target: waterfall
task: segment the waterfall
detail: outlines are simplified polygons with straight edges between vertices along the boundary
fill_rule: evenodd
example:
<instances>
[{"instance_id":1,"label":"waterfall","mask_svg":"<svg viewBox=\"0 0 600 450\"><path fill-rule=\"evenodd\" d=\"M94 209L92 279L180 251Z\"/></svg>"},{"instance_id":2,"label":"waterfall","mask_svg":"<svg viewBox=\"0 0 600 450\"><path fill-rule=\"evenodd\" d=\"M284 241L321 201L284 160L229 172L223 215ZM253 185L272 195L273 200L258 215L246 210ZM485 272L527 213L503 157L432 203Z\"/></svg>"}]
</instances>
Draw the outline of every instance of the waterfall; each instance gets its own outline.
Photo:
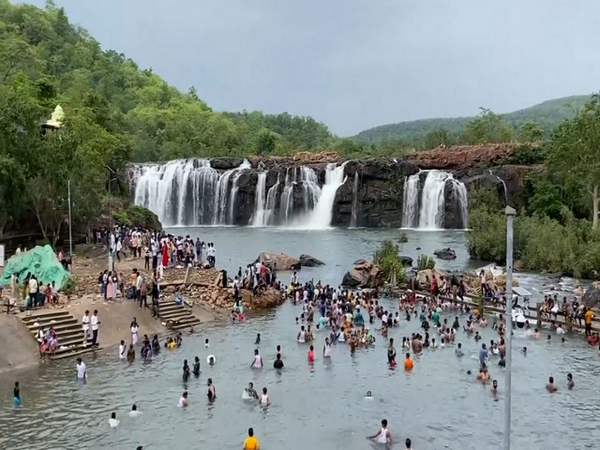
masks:
<instances>
[{"instance_id":1,"label":"waterfall","mask_svg":"<svg viewBox=\"0 0 600 450\"><path fill-rule=\"evenodd\" d=\"M263 216L263 226L273 225L274 214L276 209L277 196L279 189L280 182L280 178L279 173L275 184L270 188L267 194L266 201L266 210Z\"/></svg>"},{"instance_id":2,"label":"waterfall","mask_svg":"<svg viewBox=\"0 0 600 450\"><path fill-rule=\"evenodd\" d=\"M209 225L234 224L233 207L238 188L237 182L244 169L250 168L250 164L246 160L241 166L221 173L210 166L210 161L202 159L192 159L190 160L176 160L163 164L142 165L130 173L135 173L136 179L130 181L135 184L134 202L147 208L157 214L164 226L183 225ZM230 181L233 175L233 185L230 190Z\"/></svg>"},{"instance_id":3,"label":"waterfall","mask_svg":"<svg viewBox=\"0 0 600 450\"><path fill-rule=\"evenodd\" d=\"M402 221L403 227L430 229L449 228L453 227L466 228L468 218L468 204L467 191L464 183L454 179L451 173L435 170L421 172L405 179L403 202L403 217ZM422 175L425 175L424 182Z\"/></svg>"},{"instance_id":4,"label":"waterfall","mask_svg":"<svg viewBox=\"0 0 600 450\"><path fill-rule=\"evenodd\" d=\"M289 225L300 225L307 228L325 228L330 227L337 188L345 182L343 165L330 164L326 167L324 185L319 184L319 172L311 166L290 166L285 173L278 171L276 183L268 188L269 170L258 170L255 192L248 192L247 171L252 169L247 160L237 167L226 170L215 169L207 159L172 160L168 163L136 165L129 168L130 183L135 193L135 204L144 206L157 214L164 226L213 225L233 225L250 224L254 226ZM358 182L356 177L353 196L357 197ZM358 198L353 200L354 215L358 207Z\"/></svg>"},{"instance_id":5,"label":"waterfall","mask_svg":"<svg viewBox=\"0 0 600 450\"><path fill-rule=\"evenodd\" d=\"M307 226L312 229L322 229L330 227L331 223L334 202L336 193L338 189L346 180L344 176L345 163L338 167L334 162L327 165L326 172L325 183L321 189L316 205L308 217L306 223Z\"/></svg>"},{"instance_id":6,"label":"waterfall","mask_svg":"<svg viewBox=\"0 0 600 450\"><path fill-rule=\"evenodd\" d=\"M357 221L358 199L358 192L359 176L357 170L354 175L353 186L352 206L351 213L350 228L357 228Z\"/></svg>"},{"instance_id":7,"label":"waterfall","mask_svg":"<svg viewBox=\"0 0 600 450\"><path fill-rule=\"evenodd\" d=\"M417 228L419 225L418 221L419 205L419 187L420 177L418 173L414 175L410 176L405 179L403 197L403 207L402 226L406 228Z\"/></svg>"},{"instance_id":8,"label":"waterfall","mask_svg":"<svg viewBox=\"0 0 600 450\"><path fill-rule=\"evenodd\" d=\"M252 222L252 226L262 226L267 225L265 222L265 208L266 200L265 196L266 190L266 180L267 172L261 172L258 174L258 178L256 190L256 194L255 209Z\"/></svg>"}]
</instances>

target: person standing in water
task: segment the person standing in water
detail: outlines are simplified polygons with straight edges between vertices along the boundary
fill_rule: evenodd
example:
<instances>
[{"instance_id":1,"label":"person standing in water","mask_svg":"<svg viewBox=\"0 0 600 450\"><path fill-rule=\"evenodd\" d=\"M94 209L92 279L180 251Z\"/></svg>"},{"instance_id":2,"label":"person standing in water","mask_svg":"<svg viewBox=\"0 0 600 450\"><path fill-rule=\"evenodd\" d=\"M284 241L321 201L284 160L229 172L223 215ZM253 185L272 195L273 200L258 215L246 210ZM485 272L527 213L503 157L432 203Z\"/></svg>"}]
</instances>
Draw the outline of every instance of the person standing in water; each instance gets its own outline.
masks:
<instances>
[{"instance_id":1,"label":"person standing in water","mask_svg":"<svg viewBox=\"0 0 600 450\"><path fill-rule=\"evenodd\" d=\"M279 353L277 353L276 359L274 362L273 367L276 369L282 369L284 366L284 364L281 358L281 354Z\"/></svg>"},{"instance_id":2,"label":"person standing in water","mask_svg":"<svg viewBox=\"0 0 600 450\"><path fill-rule=\"evenodd\" d=\"M19 405L21 404L20 389L18 380L17 382L16 380L15 385L13 391L13 396L14 404L18 406Z\"/></svg>"},{"instance_id":3,"label":"person standing in water","mask_svg":"<svg viewBox=\"0 0 600 450\"><path fill-rule=\"evenodd\" d=\"M187 407L189 403L188 402L188 392L186 391L184 391L180 399L179 400L178 407Z\"/></svg>"},{"instance_id":4,"label":"person standing in water","mask_svg":"<svg viewBox=\"0 0 600 450\"><path fill-rule=\"evenodd\" d=\"M190 367L189 367L187 359L185 359L183 365L183 381L186 382L187 382L190 376Z\"/></svg>"},{"instance_id":5,"label":"person standing in water","mask_svg":"<svg viewBox=\"0 0 600 450\"><path fill-rule=\"evenodd\" d=\"M209 378L207 382L208 386L207 395L209 400L211 400L211 401L216 399L216 390L211 378Z\"/></svg>"},{"instance_id":6,"label":"person standing in water","mask_svg":"<svg viewBox=\"0 0 600 450\"><path fill-rule=\"evenodd\" d=\"M574 385L573 376L571 373L568 373L567 376L567 386L569 390L573 389Z\"/></svg>"},{"instance_id":7,"label":"person standing in water","mask_svg":"<svg viewBox=\"0 0 600 450\"><path fill-rule=\"evenodd\" d=\"M114 412L111 413L111 417L112 418L108 419L109 426L112 428L116 428L119 424L120 423L116 418L116 413Z\"/></svg>"},{"instance_id":8,"label":"person standing in water","mask_svg":"<svg viewBox=\"0 0 600 450\"><path fill-rule=\"evenodd\" d=\"M556 386L555 382L554 384L554 378L551 376L550 375L548 385L547 383L546 388L549 393L553 393L557 391L558 389Z\"/></svg>"},{"instance_id":9,"label":"person standing in water","mask_svg":"<svg viewBox=\"0 0 600 450\"><path fill-rule=\"evenodd\" d=\"M267 393L267 388L265 387L263 387L262 394L259 400L259 404L264 407L270 406L270 399Z\"/></svg>"},{"instance_id":10,"label":"person standing in water","mask_svg":"<svg viewBox=\"0 0 600 450\"><path fill-rule=\"evenodd\" d=\"M253 368L258 369L263 367L263 363L262 358L259 353L258 349L255 349L254 353L254 357L250 367Z\"/></svg>"},{"instance_id":11,"label":"person standing in water","mask_svg":"<svg viewBox=\"0 0 600 450\"><path fill-rule=\"evenodd\" d=\"M387 353L388 363L391 367L396 365L395 357L396 359L396 351L394 347L394 339L390 337Z\"/></svg>"},{"instance_id":12,"label":"person standing in water","mask_svg":"<svg viewBox=\"0 0 600 450\"><path fill-rule=\"evenodd\" d=\"M78 380L80 380L84 382L86 381L86 366L81 357L77 357L77 376Z\"/></svg>"},{"instance_id":13,"label":"person standing in water","mask_svg":"<svg viewBox=\"0 0 600 450\"><path fill-rule=\"evenodd\" d=\"M311 345L308 352L307 359L308 357L308 362L312 364L315 360L314 355L314 347Z\"/></svg>"},{"instance_id":14,"label":"person standing in water","mask_svg":"<svg viewBox=\"0 0 600 450\"><path fill-rule=\"evenodd\" d=\"M245 391L249 397L254 399L258 400L258 395L256 391L253 387L253 383L251 381L248 385L248 388L245 389Z\"/></svg>"},{"instance_id":15,"label":"person standing in water","mask_svg":"<svg viewBox=\"0 0 600 450\"><path fill-rule=\"evenodd\" d=\"M255 344L260 344L261 338L260 333L258 333L255 341Z\"/></svg>"},{"instance_id":16,"label":"person standing in water","mask_svg":"<svg viewBox=\"0 0 600 450\"><path fill-rule=\"evenodd\" d=\"M329 340L329 338L325 338L325 343L323 349L323 354L324 358L331 358L331 344Z\"/></svg>"},{"instance_id":17,"label":"person standing in water","mask_svg":"<svg viewBox=\"0 0 600 450\"><path fill-rule=\"evenodd\" d=\"M371 439L380 444L385 444L392 443L392 437L390 432L387 428L387 420L383 419L381 423L381 429L374 435L368 438Z\"/></svg>"},{"instance_id":18,"label":"person standing in water","mask_svg":"<svg viewBox=\"0 0 600 450\"><path fill-rule=\"evenodd\" d=\"M200 374L200 361L198 356L196 356L195 359L193 368L192 372L197 378Z\"/></svg>"},{"instance_id":19,"label":"person standing in water","mask_svg":"<svg viewBox=\"0 0 600 450\"><path fill-rule=\"evenodd\" d=\"M248 436L245 441L244 444L243 450L260 450L260 447L258 439L254 436L254 433L253 428L249 428L248 431Z\"/></svg>"}]
</instances>

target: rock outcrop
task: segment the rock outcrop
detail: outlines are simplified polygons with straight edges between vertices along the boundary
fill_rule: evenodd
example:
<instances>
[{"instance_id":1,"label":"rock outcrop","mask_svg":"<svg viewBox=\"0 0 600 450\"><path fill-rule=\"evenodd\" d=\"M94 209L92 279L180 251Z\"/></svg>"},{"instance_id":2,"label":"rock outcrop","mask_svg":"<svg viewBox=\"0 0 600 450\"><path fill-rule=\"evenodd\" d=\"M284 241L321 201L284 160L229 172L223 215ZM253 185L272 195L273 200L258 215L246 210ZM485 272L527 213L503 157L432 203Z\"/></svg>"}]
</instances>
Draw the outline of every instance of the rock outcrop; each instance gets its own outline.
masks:
<instances>
[{"instance_id":1,"label":"rock outcrop","mask_svg":"<svg viewBox=\"0 0 600 450\"><path fill-rule=\"evenodd\" d=\"M341 284L346 287L353 288L375 288L383 286L384 282L384 274L381 267L368 260L361 259L354 262L354 267L347 272L344 277Z\"/></svg>"},{"instance_id":2,"label":"rock outcrop","mask_svg":"<svg viewBox=\"0 0 600 450\"><path fill-rule=\"evenodd\" d=\"M321 266L325 265L325 263L318 259L310 255L305 254L301 254L299 258L300 265L303 267L312 267Z\"/></svg>"},{"instance_id":3,"label":"rock outcrop","mask_svg":"<svg viewBox=\"0 0 600 450\"><path fill-rule=\"evenodd\" d=\"M422 169L455 170L465 169L471 167L479 166L483 163L489 166L502 160L514 154L517 148L516 144L508 143L503 144L494 144L463 146L441 147L431 150L415 152L408 157L408 160Z\"/></svg>"},{"instance_id":4,"label":"rock outcrop","mask_svg":"<svg viewBox=\"0 0 600 450\"><path fill-rule=\"evenodd\" d=\"M299 270L301 266L300 263L300 259L292 257L284 253L261 252L258 256L255 262L260 261L268 267L272 269L273 267L280 271L295 270Z\"/></svg>"},{"instance_id":5,"label":"rock outcrop","mask_svg":"<svg viewBox=\"0 0 600 450\"><path fill-rule=\"evenodd\" d=\"M434 251L434 255L440 259L447 260L451 260L456 259L456 253L453 249L449 248L442 248L444 249L439 249Z\"/></svg>"}]
</instances>

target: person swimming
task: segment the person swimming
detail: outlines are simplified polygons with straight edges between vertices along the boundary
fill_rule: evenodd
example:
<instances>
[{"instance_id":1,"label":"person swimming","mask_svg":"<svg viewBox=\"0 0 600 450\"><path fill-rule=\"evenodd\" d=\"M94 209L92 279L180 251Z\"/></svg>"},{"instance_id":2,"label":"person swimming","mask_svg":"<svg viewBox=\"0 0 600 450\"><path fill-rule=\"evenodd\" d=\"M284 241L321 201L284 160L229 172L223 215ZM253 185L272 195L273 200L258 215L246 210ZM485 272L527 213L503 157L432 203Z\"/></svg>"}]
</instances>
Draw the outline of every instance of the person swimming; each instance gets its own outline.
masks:
<instances>
[{"instance_id":1,"label":"person swimming","mask_svg":"<svg viewBox=\"0 0 600 450\"><path fill-rule=\"evenodd\" d=\"M568 373L567 376L567 386L569 390L573 389L574 387L573 375L570 373Z\"/></svg>"},{"instance_id":2,"label":"person swimming","mask_svg":"<svg viewBox=\"0 0 600 450\"><path fill-rule=\"evenodd\" d=\"M251 382L250 381L247 388L245 388L245 393L247 394L248 398L258 400L258 395L256 391L253 387L253 383Z\"/></svg>"},{"instance_id":3,"label":"person swimming","mask_svg":"<svg viewBox=\"0 0 600 450\"><path fill-rule=\"evenodd\" d=\"M367 392L365 398L373 398L372 393L370 390L368 391Z\"/></svg>"},{"instance_id":4,"label":"person swimming","mask_svg":"<svg viewBox=\"0 0 600 450\"><path fill-rule=\"evenodd\" d=\"M214 355L209 355L207 358L207 363L211 366L215 365L216 361L216 359Z\"/></svg>"},{"instance_id":5,"label":"person swimming","mask_svg":"<svg viewBox=\"0 0 600 450\"><path fill-rule=\"evenodd\" d=\"M116 428L119 425L120 421L116 419L116 413L114 412L111 413L111 417L112 418L108 419L109 426L112 428Z\"/></svg>"},{"instance_id":6,"label":"person swimming","mask_svg":"<svg viewBox=\"0 0 600 450\"><path fill-rule=\"evenodd\" d=\"M209 346L209 340L207 337L205 340L205 348L208 348Z\"/></svg>"}]
</instances>

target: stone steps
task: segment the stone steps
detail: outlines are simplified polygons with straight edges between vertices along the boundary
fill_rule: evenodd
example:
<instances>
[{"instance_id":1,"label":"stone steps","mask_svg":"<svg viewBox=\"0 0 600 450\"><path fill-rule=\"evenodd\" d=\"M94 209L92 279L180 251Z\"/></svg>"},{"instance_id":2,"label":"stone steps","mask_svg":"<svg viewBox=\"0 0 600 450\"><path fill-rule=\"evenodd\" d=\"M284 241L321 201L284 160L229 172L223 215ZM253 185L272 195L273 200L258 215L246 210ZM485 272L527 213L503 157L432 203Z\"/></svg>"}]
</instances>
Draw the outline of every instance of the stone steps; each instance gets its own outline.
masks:
<instances>
[{"instance_id":1,"label":"stone steps","mask_svg":"<svg viewBox=\"0 0 600 450\"><path fill-rule=\"evenodd\" d=\"M21 317L21 321L27 328L35 339L39 328L43 327L45 331L52 327L55 331L57 335L58 347L54 354L48 357L53 360L76 356L96 350L91 347L91 330L87 342L88 346L83 344L83 331L82 324L72 315L67 311L62 311L34 310Z\"/></svg>"},{"instance_id":2,"label":"stone steps","mask_svg":"<svg viewBox=\"0 0 600 450\"><path fill-rule=\"evenodd\" d=\"M159 317L166 322L169 328L176 331L199 325L201 322L191 311L189 307L179 305L173 301L165 301L160 303L159 308Z\"/></svg>"}]
</instances>

